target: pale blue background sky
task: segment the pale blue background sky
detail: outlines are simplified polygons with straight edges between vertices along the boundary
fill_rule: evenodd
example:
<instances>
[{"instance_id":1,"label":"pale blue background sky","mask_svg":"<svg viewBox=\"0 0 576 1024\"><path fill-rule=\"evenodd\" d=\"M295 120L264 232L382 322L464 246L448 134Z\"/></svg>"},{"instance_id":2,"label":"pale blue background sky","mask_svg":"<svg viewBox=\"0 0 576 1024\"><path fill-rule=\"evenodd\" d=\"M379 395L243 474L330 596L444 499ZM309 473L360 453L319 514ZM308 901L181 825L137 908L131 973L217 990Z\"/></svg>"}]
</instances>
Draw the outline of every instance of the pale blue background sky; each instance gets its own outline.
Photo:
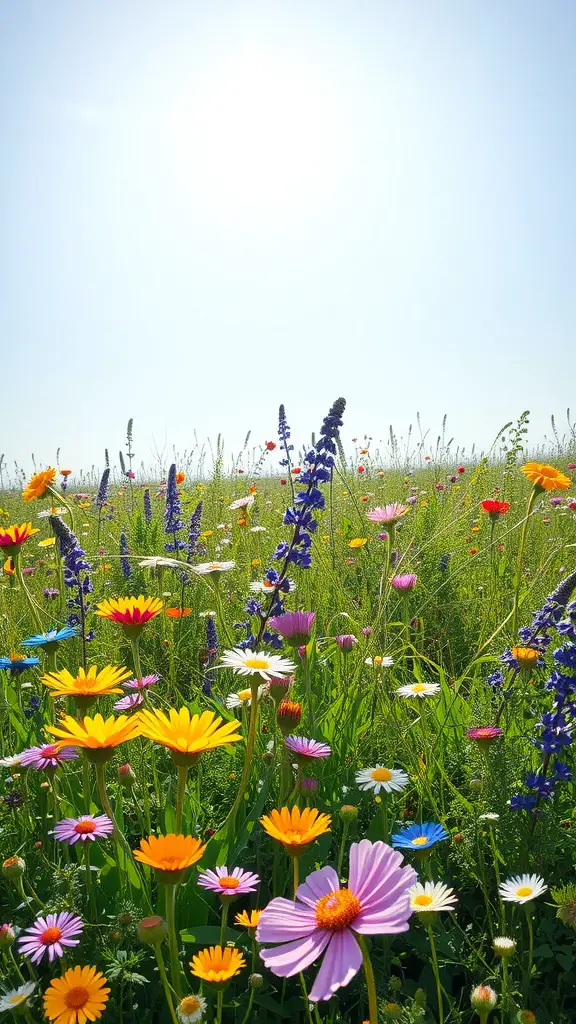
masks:
<instances>
[{"instance_id":1,"label":"pale blue background sky","mask_svg":"<svg viewBox=\"0 0 576 1024\"><path fill-rule=\"evenodd\" d=\"M504 421L531 407L534 442L574 399L575 356L576 4L571 0L354 0L265 0L153 0L20 0L0 7L1 197L0 335L2 350L1 448L10 459L51 461L59 444L63 464L86 467L123 443L126 419L134 415L137 455L147 460L153 442L190 446L193 426L201 437L222 431L230 445L240 446L248 426L260 440L275 436L278 402L284 401L297 437L317 428L331 400L342 392L348 399L345 438L366 432L385 438L390 422L402 433L418 411L436 436L444 411L458 440L487 444Z\"/></svg>"}]
</instances>

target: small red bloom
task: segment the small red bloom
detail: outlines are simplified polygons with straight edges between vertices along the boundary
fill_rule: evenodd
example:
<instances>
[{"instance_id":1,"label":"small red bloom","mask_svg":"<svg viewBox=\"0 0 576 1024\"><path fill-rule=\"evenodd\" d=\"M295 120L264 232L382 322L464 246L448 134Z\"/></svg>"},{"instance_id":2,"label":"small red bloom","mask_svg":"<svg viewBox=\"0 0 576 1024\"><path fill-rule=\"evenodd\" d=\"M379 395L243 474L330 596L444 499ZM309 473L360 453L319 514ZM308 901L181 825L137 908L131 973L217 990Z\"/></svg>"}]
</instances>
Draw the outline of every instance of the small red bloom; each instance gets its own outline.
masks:
<instances>
[{"instance_id":1,"label":"small red bloom","mask_svg":"<svg viewBox=\"0 0 576 1024\"><path fill-rule=\"evenodd\" d=\"M481 506L490 516L495 518L508 512L510 507L510 503L496 500L488 500L481 501Z\"/></svg>"},{"instance_id":2,"label":"small red bloom","mask_svg":"<svg viewBox=\"0 0 576 1024\"><path fill-rule=\"evenodd\" d=\"M457 471L459 475L460 474L463 474L465 471L465 467L461 466L459 466Z\"/></svg>"},{"instance_id":3,"label":"small red bloom","mask_svg":"<svg viewBox=\"0 0 576 1024\"><path fill-rule=\"evenodd\" d=\"M467 729L467 738L478 742L482 744L489 744L494 740L503 734L502 728L496 727L489 727L478 727Z\"/></svg>"},{"instance_id":4,"label":"small red bloom","mask_svg":"<svg viewBox=\"0 0 576 1024\"><path fill-rule=\"evenodd\" d=\"M280 485L285 485L287 484L287 480L284 478L280 479Z\"/></svg>"},{"instance_id":5,"label":"small red bloom","mask_svg":"<svg viewBox=\"0 0 576 1024\"><path fill-rule=\"evenodd\" d=\"M291 470L292 475L298 475L301 473L301 469L300 467L296 467Z\"/></svg>"},{"instance_id":6,"label":"small red bloom","mask_svg":"<svg viewBox=\"0 0 576 1024\"><path fill-rule=\"evenodd\" d=\"M576 501L570 501L568 504L568 508L573 511L576 511Z\"/></svg>"},{"instance_id":7,"label":"small red bloom","mask_svg":"<svg viewBox=\"0 0 576 1024\"><path fill-rule=\"evenodd\" d=\"M265 441L265 446L268 451L273 451L276 447L276 443L271 441Z\"/></svg>"},{"instance_id":8,"label":"small red bloom","mask_svg":"<svg viewBox=\"0 0 576 1024\"><path fill-rule=\"evenodd\" d=\"M360 473L360 474L365 472L365 468L363 465L359 465L357 469L357 472Z\"/></svg>"},{"instance_id":9,"label":"small red bloom","mask_svg":"<svg viewBox=\"0 0 576 1024\"><path fill-rule=\"evenodd\" d=\"M478 553L478 549L474 547L471 547L469 553L471 556Z\"/></svg>"}]
</instances>

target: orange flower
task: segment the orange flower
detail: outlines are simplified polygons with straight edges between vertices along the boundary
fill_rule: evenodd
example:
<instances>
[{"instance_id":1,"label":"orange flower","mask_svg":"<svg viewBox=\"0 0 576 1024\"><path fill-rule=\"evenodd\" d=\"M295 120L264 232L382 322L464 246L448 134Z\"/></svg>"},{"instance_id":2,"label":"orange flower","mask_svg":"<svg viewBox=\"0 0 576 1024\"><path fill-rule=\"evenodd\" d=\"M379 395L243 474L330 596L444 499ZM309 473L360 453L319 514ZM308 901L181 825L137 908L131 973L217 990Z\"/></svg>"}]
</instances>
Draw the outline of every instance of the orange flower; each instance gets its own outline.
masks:
<instances>
[{"instance_id":1,"label":"orange flower","mask_svg":"<svg viewBox=\"0 0 576 1024\"><path fill-rule=\"evenodd\" d=\"M330 831L331 817L313 808L306 808L302 811L296 806L289 810L286 806L279 810L272 810L269 816L265 815L260 820L264 829L269 835L282 843L287 851L293 856L299 856L314 841L322 834Z\"/></svg>"},{"instance_id":2,"label":"orange flower","mask_svg":"<svg viewBox=\"0 0 576 1024\"><path fill-rule=\"evenodd\" d=\"M218 946L200 950L190 963L191 973L202 980L220 985L227 982L238 973L240 969L247 965L241 951L228 947Z\"/></svg>"},{"instance_id":3,"label":"orange flower","mask_svg":"<svg viewBox=\"0 0 576 1024\"><path fill-rule=\"evenodd\" d=\"M132 851L136 860L151 867L157 872L158 880L168 884L177 884L182 878L186 870L200 860L206 850L206 846L202 845L201 841L191 836L178 835L171 833L166 835L152 836L140 840L140 849Z\"/></svg>"},{"instance_id":4,"label":"orange flower","mask_svg":"<svg viewBox=\"0 0 576 1024\"><path fill-rule=\"evenodd\" d=\"M23 501L31 501L37 498L43 497L49 485L54 481L56 474L56 470L50 466L47 470L34 474L22 492Z\"/></svg>"},{"instance_id":5,"label":"orange flower","mask_svg":"<svg viewBox=\"0 0 576 1024\"><path fill-rule=\"evenodd\" d=\"M569 489L571 485L571 479L551 465L534 462L529 462L520 468L528 480L534 484L534 486L541 490Z\"/></svg>"},{"instance_id":6,"label":"orange flower","mask_svg":"<svg viewBox=\"0 0 576 1024\"><path fill-rule=\"evenodd\" d=\"M14 555L19 551L22 544L33 535L40 531L36 528L32 528L31 521L23 524L0 528L0 547L7 555Z\"/></svg>"},{"instance_id":7,"label":"orange flower","mask_svg":"<svg viewBox=\"0 0 576 1024\"><path fill-rule=\"evenodd\" d=\"M60 472L61 475L65 477L69 476L70 475L72 471L69 469L61 469Z\"/></svg>"},{"instance_id":8,"label":"orange flower","mask_svg":"<svg viewBox=\"0 0 576 1024\"><path fill-rule=\"evenodd\" d=\"M235 923L248 929L255 929L258 925L261 914L261 910L256 910L248 911L244 910L241 912L236 914L235 919Z\"/></svg>"},{"instance_id":9,"label":"orange flower","mask_svg":"<svg viewBox=\"0 0 576 1024\"><path fill-rule=\"evenodd\" d=\"M15 569L14 558L10 557L6 559L3 565L3 570L4 574L11 576L15 575Z\"/></svg>"},{"instance_id":10,"label":"orange flower","mask_svg":"<svg viewBox=\"0 0 576 1024\"><path fill-rule=\"evenodd\" d=\"M184 472L177 472L176 475L176 483L179 485L183 483L185 479L186 475Z\"/></svg>"},{"instance_id":11,"label":"orange flower","mask_svg":"<svg viewBox=\"0 0 576 1024\"><path fill-rule=\"evenodd\" d=\"M525 668L530 669L540 659L540 652L536 649L528 647L512 647L511 650L512 657L517 661L521 668Z\"/></svg>"},{"instance_id":12,"label":"orange flower","mask_svg":"<svg viewBox=\"0 0 576 1024\"><path fill-rule=\"evenodd\" d=\"M165 610L165 614L169 617L173 619L179 619L184 617L188 617L191 613L191 608L187 607L183 608L177 607L170 607Z\"/></svg>"},{"instance_id":13,"label":"orange flower","mask_svg":"<svg viewBox=\"0 0 576 1024\"><path fill-rule=\"evenodd\" d=\"M115 747L140 735L138 716L129 717L125 715L104 719L99 713L92 717L86 716L80 721L65 713L61 718L61 727L47 727L47 732L56 737L56 743L59 750L68 747L78 747L84 750L87 757L96 762L104 762L113 757Z\"/></svg>"}]
</instances>

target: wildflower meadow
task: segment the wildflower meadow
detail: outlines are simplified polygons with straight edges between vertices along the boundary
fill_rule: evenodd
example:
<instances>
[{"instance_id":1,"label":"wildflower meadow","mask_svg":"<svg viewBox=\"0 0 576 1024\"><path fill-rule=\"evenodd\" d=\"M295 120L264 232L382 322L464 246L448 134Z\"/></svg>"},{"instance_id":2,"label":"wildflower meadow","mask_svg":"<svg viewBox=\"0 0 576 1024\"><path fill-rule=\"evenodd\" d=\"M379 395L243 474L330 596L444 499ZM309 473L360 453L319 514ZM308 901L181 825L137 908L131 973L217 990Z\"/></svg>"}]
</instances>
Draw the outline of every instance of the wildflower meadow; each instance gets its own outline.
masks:
<instances>
[{"instance_id":1,"label":"wildflower meadow","mask_svg":"<svg viewBox=\"0 0 576 1024\"><path fill-rule=\"evenodd\" d=\"M576 431L541 450L529 449L527 412L501 430L489 453L465 453L441 438L378 448L372 440L347 437L345 399L337 399L307 440L292 435L284 406L269 436L226 460L220 438L214 450L194 449L150 467L138 462L132 420L118 462L85 472L56 463L10 473L0 459L0 1013L5 1020L145 1024L301 1022L305 1024L487 1024L566 1024L576 1018L574 931L576 924L574 738L576 700Z\"/></svg>"}]
</instances>

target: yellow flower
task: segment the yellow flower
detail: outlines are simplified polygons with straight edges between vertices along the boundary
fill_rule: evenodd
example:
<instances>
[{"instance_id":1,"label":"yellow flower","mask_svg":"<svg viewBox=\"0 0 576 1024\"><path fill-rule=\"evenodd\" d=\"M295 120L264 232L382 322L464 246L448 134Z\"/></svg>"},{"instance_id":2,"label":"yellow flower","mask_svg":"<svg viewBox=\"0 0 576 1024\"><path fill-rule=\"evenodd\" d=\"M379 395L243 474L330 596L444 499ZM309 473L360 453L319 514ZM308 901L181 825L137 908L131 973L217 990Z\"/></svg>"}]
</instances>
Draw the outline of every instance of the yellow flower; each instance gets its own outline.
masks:
<instances>
[{"instance_id":1,"label":"yellow flower","mask_svg":"<svg viewBox=\"0 0 576 1024\"><path fill-rule=\"evenodd\" d=\"M261 914L261 910L256 910L248 911L244 910L241 912L236 914L235 919L235 923L248 929L255 929L258 925Z\"/></svg>"},{"instance_id":2,"label":"yellow flower","mask_svg":"<svg viewBox=\"0 0 576 1024\"><path fill-rule=\"evenodd\" d=\"M140 840L140 849L132 851L136 860L151 867L157 872L159 880L166 884L175 884L181 880L185 871L201 859L206 849L206 845L202 845L201 841L192 836L176 835L171 833L166 835L152 836Z\"/></svg>"},{"instance_id":3,"label":"yellow flower","mask_svg":"<svg viewBox=\"0 0 576 1024\"><path fill-rule=\"evenodd\" d=\"M63 976L52 980L44 995L44 1011L50 1021L56 1021L60 1024L83 1024L87 1021L95 1021L100 1019L107 1003L110 989L106 987L107 978L94 967L83 967L77 966L66 971Z\"/></svg>"},{"instance_id":4,"label":"yellow flower","mask_svg":"<svg viewBox=\"0 0 576 1024\"><path fill-rule=\"evenodd\" d=\"M240 969L246 966L246 962L241 952L235 948L215 946L200 950L190 963L191 973L195 976L208 982L217 983L227 982L238 973Z\"/></svg>"},{"instance_id":5,"label":"yellow flower","mask_svg":"<svg viewBox=\"0 0 576 1024\"><path fill-rule=\"evenodd\" d=\"M11 576L15 575L15 567L14 560L11 556L5 560L3 566L3 570L4 574Z\"/></svg>"},{"instance_id":6,"label":"yellow flower","mask_svg":"<svg viewBox=\"0 0 576 1024\"><path fill-rule=\"evenodd\" d=\"M181 765L189 765L195 763L201 754L217 747L241 740L240 722L228 722L223 725L223 719L210 711L205 711L201 715L195 714L191 716L188 708L184 707L177 711L171 708L168 717L162 710L144 711L139 714L140 734L166 747L171 751L174 762Z\"/></svg>"},{"instance_id":7,"label":"yellow flower","mask_svg":"<svg viewBox=\"0 0 576 1024\"><path fill-rule=\"evenodd\" d=\"M31 501L37 498L43 497L49 485L54 481L56 474L56 469L49 467L46 471L42 471L33 475L23 491L22 496L24 501Z\"/></svg>"},{"instance_id":8,"label":"yellow flower","mask_svg":"<svg viewBox=\"0 0 576 1024\"><path fill-rule=\"evenodd\" d=\"M14 555L19 552L21 545L34 534L40 531L36 528L32 528L31 522L0 528L0 550L9 555Z\"/></svg>"},{"instance_id":9,"label":"yellow flower","mask_svg":"<svg viewBox=\"0 0 576 1024\"><path fill-rule=\"evenodd\" d=\"M214 531L212 530L208 530L201 533L201 537L206 538L212 536Z\"/></svg>"},{"instance_id":10,"label":"yellow flower","mask_svg":"<svg viewBox=\"0 0 576 1024\"><path fill-rule=\"evenodd\" d=\"M272 810L269 816L264 816L259 820L267 834L281 842L289 853L294 856L300 855L308 845L317 839L320 835L330 831L331 817L313 808L306 808L302 811L296 806L289 810L286 806L279 810Z\"/></svg>"},{"instance_id":11,"label":"yellow flower","mask_svg":"<svg viewBox=\"0 0 576 1024\"><path fill-rule=\"evenodd\" d=\"M83 510L86 510L91 508L91 503L88 501L83 501L79 502L79 508Z\"/></svg>"},{"instance_id":12,"label":"yellow flower","mask_svg":"<svg viewBox=\"0 0 576 1024\"><path fill-rule=\"evenodd\" d=\"M536 649L528 647L512 647L511 652L512 656L522 668L530 668L537 662L540 657L540 652Z\"/></svg>"},{"instance_id":13,"label":"yellow flower","mask_svg":"<svg viewBox=\"0 0 576 1024\"><path fill-rule=\"evenodd\" d=\"M85 751L87 757L91 760L102 762L111 758L115 747L140 735L138 716L129 717L125 715L104 719L101 714L96 714L93 718L88 716L79 721L69 715L63 715L61 719L61 727L48 727L47 731L56 738L58 748L71 747L79 747Z\"/></svg>"},{"instance_id":14,"label":"yellow flower","mask_svg":"<svg viewBox=\"0 0 576 1024\"><path fill-rule=\"evenodd\" d=\"M97 666L91 666L87 673L81 666L75 678L67 669L45 674L41 680L43 684L50 688L52 697L70 697L94 699L98 697L113 694L118 694L123 692L118 684L131 676L131 672L123 667L115 667L108 665L98 673Z\"/></svg>"},{"instance_id":15,"label":"yellow flower","mask_svg":"<svg viewBox=\"0 0 576 1024\"><path fill-rule=\"evenodd\" d=\"M258 558L254 558L251 563L252 567L256 568L257 567L261 564L261 560Z\"/></svg>"},{"instance_id":16,"label":"yellow flower","mask_svg":"<svg viewBox=\"0 0 576 1024\"><path fill-rule=\"evenodd\" d=\"M137 597L125 597L104 600L97 605L96 615L118 623L130 629L139 631L147 622L159 614L164 606L161 599L141 596Z\"/></svg>"},{"instance_id":17,"label":"yellow flower","mask_svg":"<svg viewBox=\"0 0 576 1024\"><path fill-rule=\"evenodd\" d=\"M471 529L471 533L477 533L480 531L480 527L476 526L472 526Z\"/></svg>"},{"instance_id":18,"label":"yellow flower","mask_svg":"<svg viewBox=\"0 0 576 1024\"><path fill-rule=\"evenodd\" d=\"M562 473L554 467L547 464L533 462L529 462L521 467L521 470L530 482L532 482L538 489L544 490L567 489L571 487L571 479Z\"/></svg>"},{"instance_id":19,"label":"yellow flower","mask_svg":"<svg viewBox=\"0 0 576 1024\"><path fill-rule=\"evenodd\" d=\"M38 547L49 547L55 545L55 537L48 537L38 542Z\"/></svg>"},{"instance_id":20,"label":"yellow flower","mask_svg":"<svg viewBox=\"0 0 576 1024\"><path fill-rule=\"evenodd\" d=\"M367 542L369 538L354 538L348 542L348 546L353 549L358 549L363 547Z\"/></svg>"}]
</instances>

